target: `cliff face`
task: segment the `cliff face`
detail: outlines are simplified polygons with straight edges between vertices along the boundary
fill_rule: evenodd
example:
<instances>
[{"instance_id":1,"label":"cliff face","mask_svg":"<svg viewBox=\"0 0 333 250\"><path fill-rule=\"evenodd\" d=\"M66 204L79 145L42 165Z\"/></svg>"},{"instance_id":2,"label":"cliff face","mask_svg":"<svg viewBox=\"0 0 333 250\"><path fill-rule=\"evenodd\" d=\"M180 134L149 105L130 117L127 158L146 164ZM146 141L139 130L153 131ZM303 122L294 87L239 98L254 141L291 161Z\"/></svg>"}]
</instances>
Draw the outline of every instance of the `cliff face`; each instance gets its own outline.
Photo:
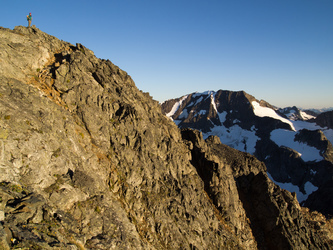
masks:
<instances>
[{"instance_id":1,"label":"cliff face","mask_svg":"<svg viewBox=\"0 0 333 250\"><path fill-rule=\"evenodd\" d=\"M314 216L300 208L295 197L288 192L280 189L267 178L264 165L253 157L222 145L212 137L205 142L200 133L190 130L180 131L175 124L161 113L159 104L148 95L138 90L129 75L107 60L98 60L90 50L79 44L75 46L48 35L35 28L17 27L13 30L0 28L0 216L0 248L63 249L94 249L127 248L150 249L258 249L313 248L329 249L332 243L329 228L331 222ZM318 222L318 227L311 226Z\"/></svg>"}]
</instances>

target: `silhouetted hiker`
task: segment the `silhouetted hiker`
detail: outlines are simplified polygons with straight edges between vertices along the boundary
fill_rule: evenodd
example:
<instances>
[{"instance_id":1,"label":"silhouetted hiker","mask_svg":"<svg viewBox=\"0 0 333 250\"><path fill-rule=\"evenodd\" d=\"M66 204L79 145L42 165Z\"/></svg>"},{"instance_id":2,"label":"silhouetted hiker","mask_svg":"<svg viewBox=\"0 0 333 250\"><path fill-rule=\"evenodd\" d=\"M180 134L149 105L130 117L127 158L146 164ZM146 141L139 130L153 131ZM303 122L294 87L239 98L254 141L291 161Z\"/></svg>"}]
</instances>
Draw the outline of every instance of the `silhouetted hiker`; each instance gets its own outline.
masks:
<instances>
[{"instance_id":1,"label":"silhouetted hiker","mask_svg":"<svg viewBox=\"0 0 333 250\"><path fill-rule=\"evenodd\" d=\"M28 27L30 27L31 26L32 16L30 12L28 16L27 14Z\"/></svg>"}]
</instances>

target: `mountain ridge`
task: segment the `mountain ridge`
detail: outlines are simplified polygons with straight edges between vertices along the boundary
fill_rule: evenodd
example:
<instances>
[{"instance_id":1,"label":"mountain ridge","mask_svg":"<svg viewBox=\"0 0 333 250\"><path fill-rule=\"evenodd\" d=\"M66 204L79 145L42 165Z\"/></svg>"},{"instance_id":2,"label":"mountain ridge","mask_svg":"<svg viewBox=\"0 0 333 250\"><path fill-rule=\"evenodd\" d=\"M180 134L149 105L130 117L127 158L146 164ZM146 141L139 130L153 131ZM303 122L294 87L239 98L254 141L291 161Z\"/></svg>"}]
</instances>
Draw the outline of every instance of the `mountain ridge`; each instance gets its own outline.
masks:
<instances>
[{"instance_id":1,"label":"mountain ridge","mask_svg":"<svg viewBox=\"0 0 333 250\"><path fill-rule=\"evenodd\" d=\"M0 235L0 249L133 249L283 249L287 248L310 249L330 249L332 245L332 221L300 207L296 197L289 192L281 189L268 178L265 165L253 156L238 151L221 144L216 136L203 141L201 132L188 129L182 131L162 113L159 103L147 94L138 90L130 76L110 61L96 58L92 51L80 44L73 45L46 34L34 26L30 28L19 26L13 30L0 28Z\"/></svg>"},{"instance_id":2,"label":"mountain ridge","mask_svg":"<svg viewBox=\"0 0 333 250\"><path fill-rule=\"evenodd\" d=\"M195 128L203 132L205 138L211 135L219 136L222 142L232 147L242 151L251 153L266 164L271 177L278 184L298 193L299 202L304 202L308 196L332 178L333 147L332 149L333 133L331 126L331 112L325 112L316 117L294 107L279 109L263 100L258 100L243 91L218 90L199 93L193 93L161 104L162 111L169 117L181 128ZM328 215L333 213L329 205L322 212ZM332 195L328 195L327 199L332 200ZM288 188L286 183L290 183Z\"/></svg>"}]
</instances>

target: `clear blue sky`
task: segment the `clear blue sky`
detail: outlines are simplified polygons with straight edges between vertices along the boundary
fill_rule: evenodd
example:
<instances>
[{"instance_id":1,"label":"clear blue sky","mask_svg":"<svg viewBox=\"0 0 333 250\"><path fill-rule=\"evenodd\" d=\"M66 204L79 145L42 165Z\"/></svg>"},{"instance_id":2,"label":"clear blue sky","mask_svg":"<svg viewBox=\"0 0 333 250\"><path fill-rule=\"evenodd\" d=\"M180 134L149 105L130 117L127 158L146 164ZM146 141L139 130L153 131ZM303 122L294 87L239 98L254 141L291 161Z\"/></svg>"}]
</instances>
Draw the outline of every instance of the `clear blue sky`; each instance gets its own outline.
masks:
<instances>
[{"instance_id":1,"label":"clear blue sky","mask_svg":"<svg viewBox=\"0 0 333 250\"><path fill-rule=\"evenodd\" d=\"M26 16L31 11L34 24L43 31L73 44L80 43L94 51L97 57L110 60L131 75L138 88L151 94L158 102L177 97L197 91L202 92L208 90L243 90L259 99L263 99L279 107L294 106L312 108L333 107L333 0L204 0L111 0L81 1L1 0L0 26L13 29L16 25L27 25Z\"/></svg>"}]
</instances>

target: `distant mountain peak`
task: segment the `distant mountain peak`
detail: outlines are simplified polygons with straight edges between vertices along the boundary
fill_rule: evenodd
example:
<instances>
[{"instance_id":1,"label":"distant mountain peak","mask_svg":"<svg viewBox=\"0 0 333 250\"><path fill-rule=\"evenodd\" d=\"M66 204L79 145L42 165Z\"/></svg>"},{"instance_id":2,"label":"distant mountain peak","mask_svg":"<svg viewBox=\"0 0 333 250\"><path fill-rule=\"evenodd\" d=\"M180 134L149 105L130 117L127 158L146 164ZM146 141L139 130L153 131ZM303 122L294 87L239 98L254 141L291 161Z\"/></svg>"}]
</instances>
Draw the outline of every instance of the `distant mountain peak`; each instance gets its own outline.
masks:
<instances>
[{"instance_id":1,"label":"distant mountain peak","mask_svg":"<svg viewBox=\"0 0 333 250\"><path fill-rule=\"evenodd\" d=\"M291 107L281 108L277 110L279 113L283 115L290 120L295 121L299 120L303 121L308 120L315 119L316 117L313 113L305 110L306 111L303 111L295 106Z\"/></svg>"},{"instance_id":2,"label":"distant mountain peak","mask_svg":"<svg viewBox=\"0 0 333 250\"><path fill-rule=\"evenodd\" d=\"M306 191L313 192L332 177L332 173L322 166L328 165L333 167L333 150L331 145L333 140L333 113L324 113L316 118L310 112L301 110L294 106L282 109L277 108L263 100L259 100L243 91L236 92L224 90L194 93L162 103L162 111L169 117L181 128L192 128L200 130L205 138L217 135L222 143L241 151L250 153L265 162L271 177L279 183L290 183L291 190L298 190L300 198L304 202L309 195ZM305 182L317 188L304 189ZM332 209L326 208L327 213L333 213ZM333 195L329 198L333 200ZM315 131L323 131L318 133Z\"/></svg>"}]
</instances>

